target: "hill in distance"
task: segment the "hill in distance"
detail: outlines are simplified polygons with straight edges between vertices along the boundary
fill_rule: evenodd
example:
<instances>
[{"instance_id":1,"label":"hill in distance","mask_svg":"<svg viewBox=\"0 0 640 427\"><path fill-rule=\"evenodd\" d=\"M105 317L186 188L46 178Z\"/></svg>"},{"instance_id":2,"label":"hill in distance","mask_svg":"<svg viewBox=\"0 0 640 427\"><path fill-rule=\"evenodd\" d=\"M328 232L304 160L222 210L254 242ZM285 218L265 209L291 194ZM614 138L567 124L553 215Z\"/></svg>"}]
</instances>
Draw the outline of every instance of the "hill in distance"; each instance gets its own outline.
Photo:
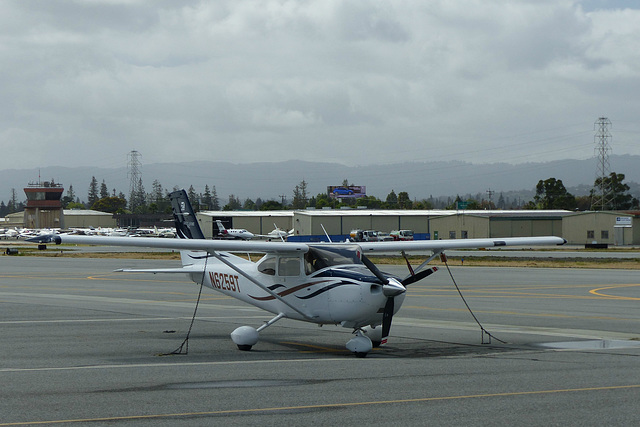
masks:
<instances>
[{"instance_id":1,"label":"hill in distance","mask_svg":"<svg viewBox=\"0 0 640 427\"><path fill-rule=\"evenodd\" d=\"M596 159L576 160L569 159L540 163L526 163L514 165L505 163L477 164L455 161L410 162L375 165L353 166L337 163L322 163L299 161L239 164L224 162L197 161L184 163L159 163L142 165L141 174L145 191L151 192L153 180L158 180L167 191L174 187L185 188L193 185L197 192L204 192L204 186L215 187L222 203L232 194L241 199L255 198L280 200L282 196L290 200L295 187L304 179L310 196L326 192L327 186L340 185L346 179L350 184L367 186L367 194L383 199L392 191L406 191L412 199L483 193L491 189L496 195L502 192L533 191L538 181L553 177L562 180L569 191L576 195L586 194L593 185L596 174ZM104 180L109 190L129 194L130 184L126 164L119 168L75 167L50 166L39 169L13 169L0 171L0 200L7 202L10 198L12 188L16 189L20 200L24 199L23 188L30 182L37 182L40 176L43 181L52 179L68 188L71 183L77 196L86 201L89 185L93 175L100 183ZM629 185L640 182L640 156L610 156L611 171L626 174L625 182Z\"/></svg>"}]
</instances>

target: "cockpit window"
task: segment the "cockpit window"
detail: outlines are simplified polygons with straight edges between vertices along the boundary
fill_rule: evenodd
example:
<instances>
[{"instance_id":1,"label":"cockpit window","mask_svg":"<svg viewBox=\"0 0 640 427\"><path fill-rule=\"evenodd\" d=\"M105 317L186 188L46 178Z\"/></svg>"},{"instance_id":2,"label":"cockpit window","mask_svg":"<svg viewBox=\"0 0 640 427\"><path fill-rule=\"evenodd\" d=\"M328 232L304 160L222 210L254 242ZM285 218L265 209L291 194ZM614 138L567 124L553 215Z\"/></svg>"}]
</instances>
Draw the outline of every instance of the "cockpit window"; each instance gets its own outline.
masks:
<instances>
[{"instance_id":1,"label":"cockpit window","mask_svg":"<svg viewBox=\"0 0 640 427\"><path fill-rule=\"evenodd\" d=\"M343 265L362 264L362 263L358 255L359 248L355 246L346 246L341 248L312 246L305 255L305 273L310 274L321 269L333 266Z\"/></svg>"},{"instance_id":2,"label":"cockpit window","mask_svg":"<svg viewBox=\"0 0 640 427\"><path fill-rule=\"evenodd\" d=\"M276 271L276 258L274 257L270 257L272 258L267 258L260 263L258 267L258 271L264 274L271 275L275 275Z\"/></svg>"},{"instance_id":3,"label":"cockpit window","mask_svg":"<svg viewBox=\"0 0 640 427\"><path fill-rule=\"evenodd\" d=\"M300 257L280 257L278 265L278 276L300 276Z\"/></svg>"}]
</instances>

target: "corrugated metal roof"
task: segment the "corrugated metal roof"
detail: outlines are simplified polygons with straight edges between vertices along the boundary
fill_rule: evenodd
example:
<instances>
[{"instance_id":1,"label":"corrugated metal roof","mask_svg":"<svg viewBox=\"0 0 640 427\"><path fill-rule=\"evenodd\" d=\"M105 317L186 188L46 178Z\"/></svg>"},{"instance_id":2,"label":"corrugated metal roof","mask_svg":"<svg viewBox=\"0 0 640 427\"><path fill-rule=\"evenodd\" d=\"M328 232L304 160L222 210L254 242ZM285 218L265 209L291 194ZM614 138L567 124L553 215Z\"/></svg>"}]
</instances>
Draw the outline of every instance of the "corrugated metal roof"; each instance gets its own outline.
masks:
<instances>
[{"instance_id":1,"label":"corrugated metal roof","mask_svg":"<svg viewBox=\"0 0 640 427\"><path fill-rule=\"evenodd\" d=\"M215 217L226 217L224 216L234 217L293 217L294 211L283 211L278 210L274 211L201 211L196 214L201 215Z\"/></svg>"},{"instance_id":2,"label":"corrugated metal roof","mask_svg":"<svg viewBox=\"0 0 640 427\"><path fill-rule=\"evenodd\" d=\"M93 210L79 209L66 209L62 211L65 216L106 216L110 217L114 214L110 213Z\"/></svg>"},{"instance_id":3,"label":"corrugated metal roof","mask_svg":"<svg viewBox=\"0 0 640 427\"><path fill-rule=\"evenodd\" d=\"M271 211L202 211L197 214L214 217L224 216L239 217L291 217L295 214L317 217L334 216L429 216L470 215L489 217L562 217L575 212L564 210L385 210L363 209L305 209L307 210Z\"/></svg>"}]
</instances>

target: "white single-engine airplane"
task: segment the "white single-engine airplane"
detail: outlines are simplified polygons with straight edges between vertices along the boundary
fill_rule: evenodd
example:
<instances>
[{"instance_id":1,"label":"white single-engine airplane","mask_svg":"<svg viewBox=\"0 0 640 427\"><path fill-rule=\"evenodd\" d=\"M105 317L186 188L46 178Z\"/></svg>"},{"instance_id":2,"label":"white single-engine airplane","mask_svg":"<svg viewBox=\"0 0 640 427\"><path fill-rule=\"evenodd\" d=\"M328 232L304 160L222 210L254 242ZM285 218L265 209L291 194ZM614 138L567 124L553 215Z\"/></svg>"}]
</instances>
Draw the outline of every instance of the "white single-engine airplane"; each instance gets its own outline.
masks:
<instances>
[{"instance_id":1,"label":"white single-engine airplane","mask_svg":"<svg viewBox=\"0 0 640 427\"><path fill-rule=\"evenodd\" d=\"M245 229L226 229L220 220L216 220L216 224L218 228L218 236L222 238L233 239L250 240L256 236Z\"/></svg>"},{"instance_id":2,"label":"white single-engine airplane","mask_svg":"<svg viewBox=\"0 0 640 427\"><path fill-rule=\"evenodd\" d=\"M170 194L179 239L159 239L139 237L113 237L62 235L41 236L29 240L40 243L46 242L163 248L181 250L182 268L165 269L121 270L126 272L175 273L187 273L194 282L208 287L274 314L273 318L259 327L240 326L231 333L231 338L240 350L250 350L258 341L259 333L282 318L287 318L319 324L332 324L353 329L355 335L345 346L358 357L364 357L376 346L386 343L393 316L400 308L404 300L407 286L424 278L436 271L435 267L427 268L427 264L446 250L450 249L524 245L562 245L566 240L557 237L501 238L475 239L341 243L258 242L204 239L185 191L181 190ZM400 252L431 251L432 255L417 268L409 268L409 273L404 279L383 273L366 257L365 253L386 252ZM232 252L265 253L263 257L255 262L236 256Z\"/></svg>"}]
</instances>

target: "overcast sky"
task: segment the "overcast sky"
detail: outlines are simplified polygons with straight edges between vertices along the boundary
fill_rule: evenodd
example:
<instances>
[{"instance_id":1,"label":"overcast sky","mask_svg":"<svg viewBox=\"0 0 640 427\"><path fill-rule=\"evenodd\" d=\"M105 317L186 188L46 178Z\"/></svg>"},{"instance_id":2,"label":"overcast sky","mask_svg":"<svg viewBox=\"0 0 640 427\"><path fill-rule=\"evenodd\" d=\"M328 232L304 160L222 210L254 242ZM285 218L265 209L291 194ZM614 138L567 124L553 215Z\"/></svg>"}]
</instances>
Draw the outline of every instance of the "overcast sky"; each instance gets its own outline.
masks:
<instances>
[{"instance_id":1,"label":"overcast sky","mask_svg":"<svg viewBox=\"0 0 640 427\"><path fill-rule=\"evenodd\" d=\"M640 3L636 1L572 0L449 0L185 1L53 1L3 0L0 6L0 169L85 165L108 167L125 166L130 150L140 151L142 163L200 160L218 160L239 163L296 159L362 165L411 160L463 160L478 163L502 161L514 163L594 156L594 123L601 115L610 118L613 154L640 154Z\"/></svg>"}]
</instances>

